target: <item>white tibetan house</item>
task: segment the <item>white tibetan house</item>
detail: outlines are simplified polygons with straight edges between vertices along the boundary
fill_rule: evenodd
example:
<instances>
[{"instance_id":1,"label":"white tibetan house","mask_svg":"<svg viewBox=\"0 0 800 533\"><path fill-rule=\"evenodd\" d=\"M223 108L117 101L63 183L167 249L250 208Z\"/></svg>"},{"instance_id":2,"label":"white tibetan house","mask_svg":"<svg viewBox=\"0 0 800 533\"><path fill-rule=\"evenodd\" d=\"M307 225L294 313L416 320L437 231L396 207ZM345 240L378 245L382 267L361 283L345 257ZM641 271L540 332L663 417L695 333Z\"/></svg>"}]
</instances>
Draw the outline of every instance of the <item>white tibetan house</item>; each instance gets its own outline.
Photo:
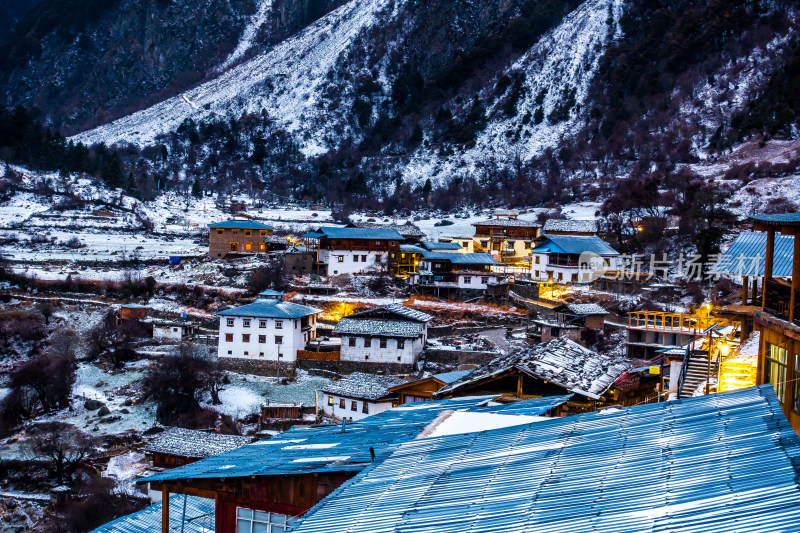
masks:
<instances>
[{"instance_id":1,"label":"white tibetan house","mask_svg":"<svg viewBox=\"0 0 800 533\"><path fill-rule=\"evenodd\" d=\"M372 415L383 412L397 405L399 396L395 393L389 391L390 388L403 384L403 380L394 377L356 372L339 380L329 383L323 390L323 403L322 410L325 415L336 420L346 419L352 421L357 421Z\"/></svg>"},{"instance_id":2,"label":"white tibetan house","mask_svg":"<svg viewBox=\"0 0 800 533\"><path fill-rule=\"evenodd\" d=\"M265 361L295 362L297 358L297 351L305 348L306 344L316 338L317 316L322 310L307 306L283 301L283 294L276 291L264 291L253 303L219 312L220 321L218 347L218 357Z\"/></svg>"}]
</instances>

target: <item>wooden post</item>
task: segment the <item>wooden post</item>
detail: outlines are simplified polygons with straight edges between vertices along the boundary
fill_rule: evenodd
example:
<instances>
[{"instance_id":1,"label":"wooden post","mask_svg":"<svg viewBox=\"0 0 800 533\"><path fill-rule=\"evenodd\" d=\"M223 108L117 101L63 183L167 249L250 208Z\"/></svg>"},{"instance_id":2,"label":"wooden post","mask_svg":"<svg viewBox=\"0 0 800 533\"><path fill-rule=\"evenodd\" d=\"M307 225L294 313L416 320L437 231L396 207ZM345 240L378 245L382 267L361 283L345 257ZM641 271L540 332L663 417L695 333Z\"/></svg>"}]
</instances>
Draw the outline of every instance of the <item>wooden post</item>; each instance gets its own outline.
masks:
<instances>
[{"instance_id":1,"label":"wooden post","mask_svg":"<svg viewBox=\"0 0 800 533\"><path fill-rule=\"evenodd\" d=\"M773 278L773 260L774 252L775 230L774 228L770 227L767 233L766 255L765 257L763 283L762 290L762 308L764 308L766 304L767 281Z\"/></svg>"},{"instance_id":2,"label":"wooden post","mask_svg":"<svg viewBox=\"0 0 800 533\"><path fill-rule=\"evenodd\" d=\"M162 533L169 533L169 493L166 482L162 482L162 527L161 529Z\"/></svg>"},{"instance_id":3,"label":"wooden post","mask_svg":"<svg viewBox=\"0 0 800 533\"><path fill-rule=\"evenodd\" d=\"M789 321L792 322L799 317L795 314L795 309L798 304L796 297L798 290L800 290L800 232L795 228L794 235L793 260L792 267L791 293L790 298Z\"/></svg>"},{"instance_id":4,"label":"wooden post","mask_svg":"<svg viewBox=\"0 0 800 533\"><path fill-rule=\"evenodd\" d=\"M516 396L520 398L522 397L523 389L523 375L521 371L518 371L517 381Z\"/></svg>"},{"instance_id":5,"label":"wooden post","mask_svg":"<svg viewBox=\"0 0 800 533\"><path fill-rule=\"evenodd\" d=\"M747 305L748 300L749 278L748 276L743 276L742 281L743 281L742 288L742 305Z\"/></svg>"}]
</instances>

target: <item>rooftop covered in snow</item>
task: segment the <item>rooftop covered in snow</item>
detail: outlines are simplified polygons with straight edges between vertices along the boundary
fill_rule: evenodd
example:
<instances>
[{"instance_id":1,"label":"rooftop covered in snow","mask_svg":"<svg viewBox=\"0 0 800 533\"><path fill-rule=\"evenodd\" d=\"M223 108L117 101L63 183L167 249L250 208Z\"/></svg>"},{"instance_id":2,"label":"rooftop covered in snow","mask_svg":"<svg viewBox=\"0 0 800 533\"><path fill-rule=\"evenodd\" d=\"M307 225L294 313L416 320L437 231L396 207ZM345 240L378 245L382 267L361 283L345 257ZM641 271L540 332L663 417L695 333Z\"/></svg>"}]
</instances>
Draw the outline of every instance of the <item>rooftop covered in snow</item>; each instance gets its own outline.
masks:
<instances>
[{"instance_id":1,"label":"rooftop covered in snow","mask_svg":"<svg viewBox=\"0 0 800 533\"><path fill-rule=\"evenodd\" d=\"M214 229L262 229L267 230L274 229L273 226L249 220L230 220L208 224L208 227Z\"/></svg>"},{"instance_id":2,"label":"rooftop covered in snow","mask_svg":"<svg viewBox=\"0 0 800 533\"><path fill-rule=\"evenodd\" d=\"M395 377L355 372L339 380L329 383L322 391L326 393L339 395L351 398L355 398L369 400L377 400L390 395L388 389L397 385L404 384L403 380Z\"/></svg>"},{"instance_id":3,"label":"rooftop covered in snow","mask_svg":"<svg viewBox=\"0 0 800 533\"><path fill-rule=\"evenodd\" d=\"M535 222L513 218L495 218L476 222L471 225L476 226L512 227L538 228L542 226Z\"/></svg>"},{"instance_id":4,"label":"rooftop covered in snow","mask_svg":"<svg viewBox=\"0 0 800 533\"><path fill-rule=\"evenodd\" d=\"M235 435L225 435L176 427L172 427L162 433L141 449L148 453L156 453L181 457L196 458L205 458L238 448L252 442L254 438Z\"/></svg>"},{"instance_id":5,"label":"rooftop covered in snow","mask_svg":"<svg viewBox=\"0 0 800 533\"><path fill-rule=\"evenodd\" d=\"M426 323L431 321L435 318L431 315L423 312L403 305L399 303L393 303L386 305L363 311L349 315L348 318L386 318L391 317L418 322Z\"/></svg>"},{"instance_id":6,"label":"rooftop covered in snow","mask_svg":"<svg viewBox=\"0 0 800 533\"><path fill-rule=\"evenodd\" d=\"M572 233L596 233L598 229L596 220L583 220L561 219L548 219L545 223L542 231L546 234L549 232Z\"/></svg>"},{"instance_id":7,"label":"rooftop covered in snow","mask_svg":"<svg viewBox=\"0 0 800 533\"><path fill-rule=\"evenodd\" d=\"M633 366L629 360L601 354L586 348L568 338L557 338L546 342L512 351L476 368L469 374L439 391L437 395L442 396L456 393L463 387L498 376L516 369L532 377L541 379L587 398L598 399L605 393L622 374Z\"/></svg>"},{"instance_id":8,"label":"rooftop covered in snow","mask_svg":"<svg viewBox=\"0 0 800 533\"><path fill-rule=\"evenodd\" d=\"M580 316L607 315L610 313L600 305L593 303L566 303L554 308L554 312L565 312Z\"/></svg>"},{"instance_id":9,"label":"rooftop covered in snow","mask_svg":"<svg viewBox=\"0 0 800 533\"><path fill-rule=\"evenodd\" d=\"M413 339L423 336L424 324L420 322L414 322L406 320L378 320L360 319L347 317L340 320L334 328L333 333L339 335L369 336L395 338L408 338Z\"/></svg>"}]
</instances>

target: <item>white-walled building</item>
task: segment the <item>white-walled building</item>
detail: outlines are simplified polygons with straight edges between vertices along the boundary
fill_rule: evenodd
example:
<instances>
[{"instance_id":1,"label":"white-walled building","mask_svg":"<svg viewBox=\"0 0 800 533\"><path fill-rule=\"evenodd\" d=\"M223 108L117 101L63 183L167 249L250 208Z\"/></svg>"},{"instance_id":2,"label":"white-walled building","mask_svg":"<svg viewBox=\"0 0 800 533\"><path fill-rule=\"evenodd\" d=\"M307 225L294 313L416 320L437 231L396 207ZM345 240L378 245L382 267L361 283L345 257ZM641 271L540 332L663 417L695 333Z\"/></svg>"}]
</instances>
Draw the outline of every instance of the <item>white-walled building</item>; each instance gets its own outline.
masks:
<instances>
[{"instance_id":1,"label":"white-walled building","mask_svg":"<svg viewBox=\"0 0 800 533\"><path fill-rule=\"evenodd\" d=\"M487 253L437 252L423 251L418 273L410 278L410 284L416 285L447 289L468 289L485 290L491 285L506 282L506 275L491 270L499 264Z\"/></svg>"},{"instance_id":2,"label":"white-walled building","mask_svg":"<svg viewBox=\"0 0 800 533\"><path fill-rule=\"evenodd\" d=\"M274 291L264 291L254 303L219 312L220 320L218 348L218 357L245 359L260 361L271 361L294 362L297 357L297 351L305 348L306 344L316 338L316 316L322 311L308 306L282 301L282 294Z\"/></svg>"},{"instance_id":3,"label":"white-walled building","mask_svg":"<svg viewBox=\"0 0 800 533\"><path fill-rule=\"evenodd\" d=\"M333 332L341 337L340 360L351 361L375 363L387 363L411 365L415 364L423 350L427 339L427 325L434 317L425 313L397 304L392 304L354 314L339 321Z\"/></svg>"},{"instance_id":4,"label":"white-walled building","mask_svg":"<svg viewBox=\"0 0 800 533\"><path fill-rule=\"evenodd\" d=\"M339 420L343 418L354 421L360 420L367 417L390 409L398 404L398 394L387 391L389 388L405 383L401 379L393 377L362 373L354 373L337 381L333 381L323 389L323 413L327 416Z\"/></svg>"},{"instance_id":5,"label":"white-walled building","mask_svg":"<svg viewBox=\"0 0 800 533\"><path fill-rule=\"evenodd\" d=\"M532 250L531 267L531 279L544 282L551 281L558 283L590 283L605 271L617 270L619 266L619 253L597 236L571 235L546 235L544 240Z\"/></svg>"},{"instance_id":6,"label":"white-walled building","mask_svg":"<svg viewBox=\"0 0 800 533\"><path fill-rule=\"evenodd\" d=\"M302 236L308 249L316 252L315 273L324 276L361 273L367 271L377 271L385 266L395 272L400 245L405 239L396 229L382 228L346 228L323 227Z\"/></svg>"}]
</instances>

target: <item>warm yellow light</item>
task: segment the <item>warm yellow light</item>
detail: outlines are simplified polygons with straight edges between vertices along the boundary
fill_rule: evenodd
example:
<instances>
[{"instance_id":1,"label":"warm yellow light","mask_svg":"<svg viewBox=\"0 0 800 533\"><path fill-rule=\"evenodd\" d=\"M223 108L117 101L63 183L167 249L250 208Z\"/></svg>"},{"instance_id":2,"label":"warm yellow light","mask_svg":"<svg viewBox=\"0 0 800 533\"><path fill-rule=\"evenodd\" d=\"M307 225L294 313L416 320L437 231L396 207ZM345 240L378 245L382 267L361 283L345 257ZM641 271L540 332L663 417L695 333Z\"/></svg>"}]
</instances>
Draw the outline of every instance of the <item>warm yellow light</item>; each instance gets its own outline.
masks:
<instances>
[{"instance_id":1,"label":"warm yellow light","mask_svg":"<svg viewBox=\"0 0 800 533\"><path fill-rule=\"evenodd\" d=\"M730 351L730 347L727 343L723 342L718 347L720 355L723 357L727 357Z\"/></svg>"}]
</instances>

